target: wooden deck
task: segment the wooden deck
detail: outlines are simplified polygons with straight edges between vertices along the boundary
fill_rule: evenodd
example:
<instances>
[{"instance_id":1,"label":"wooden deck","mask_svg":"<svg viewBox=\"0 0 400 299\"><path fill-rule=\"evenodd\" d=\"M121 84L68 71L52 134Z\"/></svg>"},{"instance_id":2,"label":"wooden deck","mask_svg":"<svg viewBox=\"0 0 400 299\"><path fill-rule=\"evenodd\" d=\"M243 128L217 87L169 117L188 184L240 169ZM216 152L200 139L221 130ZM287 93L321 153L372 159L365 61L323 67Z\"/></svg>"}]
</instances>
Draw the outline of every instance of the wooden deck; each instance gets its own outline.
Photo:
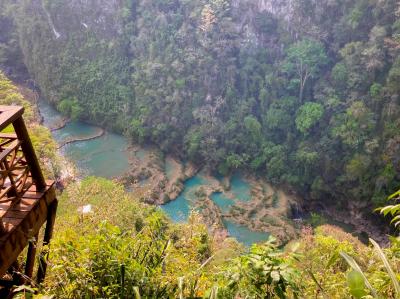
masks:
<instances>
[{"instance_id":1,"label":"wooden deck","mask_svg":"<svg viewBox=\"0 0 400 299\"><path fill-rule=\"evenodd\" d=\"M40 229L47 220L49 212L51 212L57 204L57 200L55 196L55 191L53 181L48 181L44 191L37 191L35 186L32 186L23 196L18 204L11 206L11 202L0 203L0 214L3 222L4 230L0 237L0 277L10 268L24 248L28 245L30 240L36 240ZM26 273L29 277L33 273Z\"/></svg>"},{"instance_id":2,"label":"wooden deck","mask_svg":"<svg viewBox=\"0 0 400 299\"><path fill-rule=\"evenodd\" d=\"M53 181L45 181L22 117L23 107L7 106L0 106L0 237L0 285L6 285L5 273L8 278L12 277L10 285L22 282L29 282L33 272L39 233L42 226L47 222L42 245L48 245L52 235L57 206L57 200ZM14 273L15 269L20 273L20 269L15 268L18 257L27 245L28 248L24 274L16 282ZM41 282L45 275L47 264L48 246L44 246L39 258L39 268L36 279ZM11 124L15 133L3 133L4 130L10 131Z\"/></svg>"}]
</instances>

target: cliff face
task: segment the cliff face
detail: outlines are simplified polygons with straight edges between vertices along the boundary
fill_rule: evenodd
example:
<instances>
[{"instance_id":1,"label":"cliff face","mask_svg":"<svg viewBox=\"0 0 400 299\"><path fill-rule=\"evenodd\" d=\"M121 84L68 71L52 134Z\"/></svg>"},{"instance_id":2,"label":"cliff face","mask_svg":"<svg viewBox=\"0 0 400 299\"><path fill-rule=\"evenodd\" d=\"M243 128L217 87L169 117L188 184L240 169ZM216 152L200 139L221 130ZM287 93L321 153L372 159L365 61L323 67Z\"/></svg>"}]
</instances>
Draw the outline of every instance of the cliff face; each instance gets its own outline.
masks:
<instances>
[{"instance_id":1,"label":"cliff face","mask_svg":"<svg viewBox=\"0 0 400 299\"><path fill-rule=\"evenodd\" d=\"M97 36L104 38L112 39L117 35L122 34L122 29L121 20L119 17L119 13L122 7L121 1L113 0L98 0L100 1L90 0L84 1L77 0L58 2L39 0L37 4L41 6L47 16L48 22L50 27L53 32L58 32L61 38L72 34L81 32L83 34L89 30L95 32ZM58 36L56 33L55 35L56 39Z\"/></svg>"},{"instance_id":2,"label":"cliff face","mask_svg":"<svg viewBox=\"0 0 400 299\"><path fill-rule=\"evenodd\" d=\"M248 0L233 0L231 4L238 32L242 37L244 44L252 44L257 47L266 46L278 46L271 43L271 33L270 30L276 29L278 21L289 20L291 17L290 4L290 0L258 0L254 1ZM269 27L266 31L264 27ZM273 38L272 43L274 43Z\"/></svg>"},{"instance_id":3,"label":"cliff face","mask_svg":"<svg viewBox=\"0 0 400 299\"><path fill-rule=\"evenodd\" d=\"M246 6L252 6L255 10L255 12L268 12L278 17L289 19L292 13L292 7L293 5L291 0L253 0L255 1L247 0L232 0L232 6L236 8L240 8Z\"/></svg>"},{"instance_id":4,"label":"cliff face","mask_svg":"<svg viewBox=\"0 0 400 299\"><path fill-rule=\"evenodd\" d=\"M105 42L114 40L124 33L124 25L126 18L135 18L135 12L132 4L128 5L121 0L75 0L58 2L54 1L38 0L34 0L29 2L20 1L20 6L25 8L25 16L32 12L37 17L41 18L44 23L47 23L47 31L51 32L53 39L60 39L60 42L80 35L85 36L91 33L95 34L97 38L101 39ZM259 0L255 1L247 0L228 0L228 4L232 9L231 13L234 18L238 34L242 36L245 41L250 41L259 45L264 38L260 38L260 31L255 24L255 20L262 18L270 19L275 22L279 19L290 23L293 12L291 0ZM148 5L143 1L139 1L137 5ZM199 3L197 6L201 8L206 4ZM158 22L159 18L156 15L153 21Z\"/></svg>"},{"instance_id":5,"label":"cliff face","mask_svg":"<svg viewBox=\"0 0 400 299\"><path fill-rule=\"evenodd\" d=\"M44 10L48 10L51 14L51 17L56 27L60 27L60 31L64 30L66 34L72 29L87 28L91 28L99 33L103 33L107 36L112 37L114 36L111 34L122 33L121 19L118 14L125 9L129 9L122 3L125 1L111 0L101 0L97 1L91 0L84 1L74 0L62 3L40 0L36 0L37 4L42 6ZM263 13L267 12L278 18L281 18L289 21L293 13L293 5L291 0L229 0L229 6L235 10L233 14L249 17L254 17L259 13Z\"/></svg>"},{"instance_id":6,"label":"cliff face","mask_svg":"<svg viewBox=\"0 0 400 299\"><path fill-rule=\"evenodd\" d=\"M104 102L101 109L112 109L117 114L127 115L132 109L132 92L125 87L132 76L130 68L139 69L138 57L150 62L154 60L153 66L163 62L156 56L165 55L161 52L176 47L183 49L197 48L196 56L210 55L211 45L221 46L222 54L213 57L223 63L236 60L233 48L237 46L253 51L264 46L277 51L283 47L275 41L276 30L280 15L286 12L288 5L285 1L262 0L254 2L247 0L211 1L212 13L215 13L215 21L221 25L220 30L226 31L230 34L218 33L220 37L213 37L214 41L203 41L202 26L204 9L209 6L208 1L200 1L193 3L174 1L161 2L108 0L86 0L54 1L38 0L28 1L20 0L14 7L14 19L26 65L30 74L47 99L54 102L73 97L81 98L86 109L85 116L99 123L112 122L113 116L105 117L103 113L91 111L93 107L91 97L97 102ZM110 106L110 100L102 95L109 94L118 105ZM217 80L211 78L203 80L208 86ZM203 45L208 53L200 54L199 44ZM105 91L103 81L111 82ZM221 74L227 71L214 69ZM229 8L229 15L223 10ZM230 58L224 58L225 52ZM201 57L196 57L196 64Z\"/></svg>"}]
</instances>

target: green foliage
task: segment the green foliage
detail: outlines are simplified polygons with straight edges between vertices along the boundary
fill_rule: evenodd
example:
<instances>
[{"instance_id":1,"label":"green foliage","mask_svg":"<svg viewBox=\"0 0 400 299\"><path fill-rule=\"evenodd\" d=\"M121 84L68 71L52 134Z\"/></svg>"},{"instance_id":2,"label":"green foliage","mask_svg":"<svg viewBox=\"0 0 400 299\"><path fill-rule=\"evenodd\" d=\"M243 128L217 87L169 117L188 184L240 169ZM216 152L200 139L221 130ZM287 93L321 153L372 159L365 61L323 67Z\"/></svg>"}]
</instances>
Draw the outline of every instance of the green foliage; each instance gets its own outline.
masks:
<instances>
[{"instance_id":1,"label":"green foliage","mask_svg":"<svg viewBox=\"0 0 400 299\"><path fill-rule=\"evenodd\" d=\"M255 118L251 116L247 116L244 120L244 125L247 130L248 130L249 134L253 137L256 142L260 140L261 136L261 125L256 118Z\"/></svg>"},{"instance_id":2,"label":"green foliage","mask_svg":"<svg viewBox=\"0 0 400 299\"><path fill-rule=\"evenodd\" d=\"M249 253L237 259L224 275L228 277L228 283L226 287L219 290L222 296L230 297L269 298L285 298L288 296L297 296L299 290L295 280L299 274L289 265L291 256L277 252L277 248L274 244L275 240L271 237L267 242L262 245L253 245Z\"/></svg>"},{"instance_id":3,"label":"green foliage","mask_svg":"<svg viewBox=\"0 0 400 299\"><path fill-rule=\"evenodd\" d=\"M400 60L398 57L396 61L393 65L389 72L387 80L387 85L391 92L398 94L400 91L399 87L397 83L399 82L400 78Z\"/></svg>"},{"instance_id":4,"label":"green foliage","mask_svg":"<svg viewBox=\"0 0 400 299\"><path fill-rule=\"evenodd\" d=\"M283 70L290 75L295 75L294 79L298 81L300 91L299 96L299 101L302 102L304 89L308 80L313 78L318 75L322 67L326 65L328 61L323 45L319 42L314 40L307 39L303 39L289 47L287 51L287 56L284 62L283 66Z\"/></svg>"},{"instance_id":5,"label":"green foliage","mask_svg":"<svg viewBox=\"0 0 400 299\"><path fill-rule=\"evenodd\" d=\"M245 162L245 159L242 157L236 154L231 154L227 156L226 160L226 164L229 169L237 169L243 166Z\"/></svg>"},{"instance_id":6,"label":"green foliage","mask_svg":"<svg viewBox=\"0 0 400 299\"><path fill-rule=\"evenodd\" d=\"M324 109L322 105L318 103L306 102L305 104L300 107L297 113L296 120L295 119L297 129L304 134L308 132L321 118L323 116L324 110Z\"/></svg>"},{"instance_id":7,"label":"green foliage","mask_svg":"<svg viewBox=\"0 0 400 299\"><path fill-rule=\"evenodd\" d=\"M1 105L15 105L24 107L24 118L30 125L34 120L34 112L31 103L24 99L24 98L18 90L16 86L5 76L3 72L0 71L0 99Z\"/></svg>"},{"instance_id":8,"label":"green foliage","mask_svg":"<svg viewBox=\"0 0 400 299\"><path fill-rule=\"evenodd\" d=\"M354 281L350 282L348 276L348 282L350 289L351 292L357 291L357 295L362 292L366 292L364 290L364 285L368 287L368 288L371 292L374 298L375 297L376 299L376 292L364 274L359 266L352 257L343 252L341 252L342 257L343 257L352 269L353 269L349 274L353 272L357 273L358 277L362 279L362 284L359 283L357 287L354 285Z\"/></svg>"},{"instance_id":9,"label":"green foliage","mask_svg":"<svg viewBox=\"0 0 400 299\"><path fill-rule=\"evenodd\" d=\"M363 290L363 286L366 285L370 291L373 298L380 298L378 295L378 291L373 287L355 260L344 252L341 253L341 254L353 270L348 274L351 274L352 279L350 280L348 275L348 281L351 292L358 298L361 298L365 291ZM374 248L375 252L383 263L391 282L394 289L394 298L397 298L400 294L400 286L398 278L399 274L395 274L386 256L381 248L374 240L370 239L370 241Z\"/></svg>"},{"instance_id":10,"label":"green foliage","mask_svg":"<svg viewBox=\"0 0 400 299\"><path fill-rule=\"evenodd\" d=\"M383 89L382 85L378 83L375 83L371 85L370 90L370 94L373 98L377 98L382 96L382 89Z\"/></svg>"},{"instance_id":11,"label":"green foliage","mask_svg":"<svg viewBox=\"0 0 400 299\"><path fill-rule=\"evenodd\" d=\"M23 54L19 45L19 40L14 21L12 17L12 10L8 6L8 1L1 1L0 5L0 70L7 70L7 74L10 78L17 79L20 81L28 79L26 67L25 68Z\"/></svg>"},{"instance_id":12,"label":"green foliage","mask_svg":"<svg viewBox=\"0 0 400 299\"><path fill-rule=\"evenodd\" d=\"M358 298L362 298L364 296L368 294L365 290L365 283L362 275L359 271L351 270L347 275L347 282L349 286L350 292L351 295L358 299Z\"/></svg>"},{"instance_id":13,"label":"green foliage","mask_svg":"<svg viewBox=\"0 0 400 299\"><path fill-rule=\"evenodd\" d=\"M382 214L385 216L389 215L392 217L391 224L392 224L397 228L400 224L400 203L396 203L398 204L389 205L376 209ZM400 190L399 190L388 197L389 200L392 200L397 202L400 198Z\"/></svg>"},{"instance_id":14,"label":"green foliage","mask_svg":"<svg viewBox=\"0 0 400 299\"><path fill-rule=\"evenodd\" d=\"M332 68L331 76L335 85L336 86L340 88L345 88L347 87L348 73L346 67L347 66L343 63L339 62Z\"/></svg>"},{"instance_id":15,"label":"green foliage","mask_svg":"<svg viewBox=\"0 0 400 299\"><path fill-rule=\"evenodd\" d=\"M304 298L311 298L317 296L324 298L347 298L349 295L346 285L346 276L344 272L346 269L346 263L341 259L340 252L344 251L353 254L365 252L365 248L357 239L335 227L328 225L323 225L316 228L314 232L309 228L304 229L301 237L299 253L302 257L294 263L296 268L303 274L297 284L303 286L303 292L302 294Z\"/></svg>"},{"instance_id":16,"label":"green foliage","mask_svg":"<svg viewBox=\"0 0 400 299\"><path fill-rule=\"evenodd\" d=\"M336 119L337 125L332 128L332 132L333 136L338 137L342 140L343 143L351 147L356 148L363 144L368 137L375 124L372 113L371 112L362 101L356 101L346 110L346 114L338 115Z\"/></svg>"},{"instance_id":17,"label":"green foliage","mask_svg":"<svg viewBox=\"0 0 400 299\"><path fill-rule=\"evenodd\" d=\"M63 114L70 117L72 120L76 120L80 118L80 116L84 113L83 109L80 105L76 99L70 100L72 99L64 99L57 105L57 109Z\"/></svg>"},{"instance_id":18,"label":"green foliage","mask_svg":"<svg viewBox=\"0 0 400 299\"><path fill-rule=\"evenodd\" d=\"M400 296L400 285L399 280L398 278L399 274L395 274L386 256L381 248L378 243L372 239L369 239L372 244L374 248L376 253L379 257L383 263L388 274L391 280L395 293L396 297Z\"/></svg>"},{"instance_id":19,"label":"green foliage","mask_svg":"<svg viewBox=\"0 0 400 299\"><path fill-rule=\"evenodd\" d=\"M327 58L324 52L324 48L322 44L317 41L306 39L298 42L291 46L287 51L287 64L284 68L288 70L288 71L295 67L297 71L299 70L310 74L310 76L315 76L318 72L321 66L327 63Z\"/></svg>"},{"instance_id":20,"label":"green foliage","mask_svg":"<svg viewBox=\"0 0 400 299\"><path fill-rule=\"evenodd\" d=\"M320 214L312 212L310 215L310 217L309 222L312 227L317 227L326 223L327 222L325 218Z\"/></svg>"}]
</instances>

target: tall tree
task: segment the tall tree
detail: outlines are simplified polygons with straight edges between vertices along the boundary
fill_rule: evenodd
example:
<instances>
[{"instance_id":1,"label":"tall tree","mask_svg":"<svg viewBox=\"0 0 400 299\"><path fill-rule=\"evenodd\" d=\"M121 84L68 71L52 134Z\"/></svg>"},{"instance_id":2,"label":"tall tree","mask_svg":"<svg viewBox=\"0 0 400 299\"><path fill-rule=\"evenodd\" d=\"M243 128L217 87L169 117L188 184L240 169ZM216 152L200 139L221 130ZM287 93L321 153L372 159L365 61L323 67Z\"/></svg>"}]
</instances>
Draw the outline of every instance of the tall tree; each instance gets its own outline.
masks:
<instances>
[{"instance_id":1,"label":"tall tree","mask_svg":"<svg viewBox=\"0 0 400 299\"><path fill-rule=\"evenodd\" d=\"M305 87L310 78L315 78L320 72L323 66L324 66L328 63L328 59L323 44L317 41L308 39L304 39L290 46L287 51L287 56L283 63L283 70L290 76L295 76L295 82L299 84L299 101L302 102Z\"/></svg>"}]
</instances>

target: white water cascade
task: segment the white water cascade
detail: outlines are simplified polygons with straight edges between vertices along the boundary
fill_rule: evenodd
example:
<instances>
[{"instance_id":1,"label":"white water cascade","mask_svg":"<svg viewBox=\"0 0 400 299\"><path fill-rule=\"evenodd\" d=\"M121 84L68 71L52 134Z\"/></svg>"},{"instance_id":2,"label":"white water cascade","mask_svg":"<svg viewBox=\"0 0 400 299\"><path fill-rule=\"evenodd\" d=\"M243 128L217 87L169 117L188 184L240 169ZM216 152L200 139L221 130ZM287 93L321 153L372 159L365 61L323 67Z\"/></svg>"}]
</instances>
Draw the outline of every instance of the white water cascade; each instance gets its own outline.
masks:
<instances>
[{"instance_id":1,"label":"white water cascade","mask_svg":"<svg viewBox=\"0 0 400 299\"><path fill-rule=\"evenodd\" d=\"M43 1L41 1L42 7L47 16L48 20L48 22L54 34L56 39L60 38L61 36L61 35L56 29L53 22L50 14L43 3Z\"/></svg>"}]
</instances>

